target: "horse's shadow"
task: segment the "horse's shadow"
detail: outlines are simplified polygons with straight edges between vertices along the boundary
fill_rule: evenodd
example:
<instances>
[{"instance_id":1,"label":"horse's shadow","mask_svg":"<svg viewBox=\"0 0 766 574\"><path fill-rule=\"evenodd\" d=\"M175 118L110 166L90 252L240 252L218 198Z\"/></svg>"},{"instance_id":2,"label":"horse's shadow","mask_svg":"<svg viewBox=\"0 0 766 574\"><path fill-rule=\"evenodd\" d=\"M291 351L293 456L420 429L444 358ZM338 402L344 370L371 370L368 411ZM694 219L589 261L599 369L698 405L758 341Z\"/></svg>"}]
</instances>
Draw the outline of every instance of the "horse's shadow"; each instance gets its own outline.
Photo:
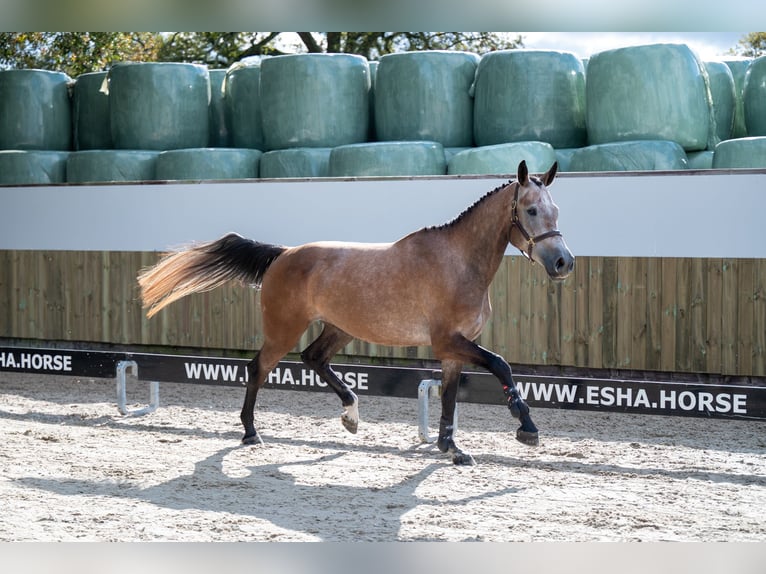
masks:
<instances>
[{"instance_id":1,"label":"horse's shadow","mask_svg":"<svg viewBox=\"0 0 766 574\"><path fill-rule=\"evenodd\" d=\"M491 492L468 496L447 502L419 497L416 490L437 470L452 468L448 461L426 462L426 457L432 454L414 449L404 452L392 448L400 455L423 458L425 466L420 470L391 485L382 487L350 486L346 484L306 484L296 478L289 468L328 463L345 456L344 451L293 461L248 466L249 476L232 478L224 472L224 458L235 450L248 447L234 446L224 448L197 462L192 472L157 485L142 488L101 480L48 479L32 477L19 478L14 481L24 486L65 495L87 495L130 498L173 510L196 510L216 512L265 520L278 527L320 540L350 541L355 540L395 541L399 539L403 516L417 506L428 505L442 506L446 504L460 507L479 500L519 492L516 487L503 487ZM342 522L344 535L337 535L338 528L327 529L330 522ZM286 534L287 538L294 539L295 535Z\"/></svg>"}]
</instances>

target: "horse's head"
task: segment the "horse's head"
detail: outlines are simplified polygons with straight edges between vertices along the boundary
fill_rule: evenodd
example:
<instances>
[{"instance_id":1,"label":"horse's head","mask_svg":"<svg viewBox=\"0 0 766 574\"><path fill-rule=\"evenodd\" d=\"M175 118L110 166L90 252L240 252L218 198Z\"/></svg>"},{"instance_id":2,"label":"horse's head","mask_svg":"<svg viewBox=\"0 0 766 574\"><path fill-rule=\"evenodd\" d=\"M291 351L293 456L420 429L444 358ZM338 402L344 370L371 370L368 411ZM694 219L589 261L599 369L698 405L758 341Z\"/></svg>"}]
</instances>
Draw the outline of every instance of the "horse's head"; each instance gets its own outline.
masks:
<instances>
[{"instance_id":1,"label":"horse's head","mask_svg":"<svg viewBox=\"0 0 766 574\"><path fill-rule=\"evenodd\" d=\"M512 217L513 221L509 241L530 259L542 265L553 280L563 280L574 270L574 257L568 248L557 226L559 208L553 201L547 188L553 183L557 170L557 162L540 178L529 175L525 160L518 165L517 183L511 184L515 187L512 208Z\"/></svg>"}]
</instances>

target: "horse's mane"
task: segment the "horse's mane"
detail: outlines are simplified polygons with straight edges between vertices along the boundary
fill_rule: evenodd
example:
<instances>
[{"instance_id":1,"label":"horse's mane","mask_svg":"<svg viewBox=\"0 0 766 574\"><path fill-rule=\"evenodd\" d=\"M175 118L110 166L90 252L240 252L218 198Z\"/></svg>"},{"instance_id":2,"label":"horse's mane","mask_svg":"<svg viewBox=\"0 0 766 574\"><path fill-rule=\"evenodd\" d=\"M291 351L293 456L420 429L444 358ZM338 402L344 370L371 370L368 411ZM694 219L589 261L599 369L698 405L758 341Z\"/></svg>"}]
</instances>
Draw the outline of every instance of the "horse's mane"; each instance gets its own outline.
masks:
<instances>
[{"instance_id":1,"label":"horse's mane","mask_svg":"<svg viewBox=\"0 0 766 574\"><path fill-rule=\"evenodd\" d=\"M425 228L425 231L435 231L447 229L457 225L471 214L481 204L490 197L494 195L507 186L514 182L516 180L510 180L506 183L502 184L488 192L450 221L439 225L431 226Z\"/></svg>"}]
</instances>

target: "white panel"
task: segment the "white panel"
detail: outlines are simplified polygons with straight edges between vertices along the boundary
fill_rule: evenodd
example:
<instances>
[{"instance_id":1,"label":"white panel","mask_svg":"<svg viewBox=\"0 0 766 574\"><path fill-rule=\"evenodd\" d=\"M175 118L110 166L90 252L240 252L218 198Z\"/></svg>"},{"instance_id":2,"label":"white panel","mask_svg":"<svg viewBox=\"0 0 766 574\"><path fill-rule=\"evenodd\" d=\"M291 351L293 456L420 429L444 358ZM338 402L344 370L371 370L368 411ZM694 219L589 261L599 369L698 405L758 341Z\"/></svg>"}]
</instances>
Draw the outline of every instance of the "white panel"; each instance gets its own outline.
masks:
<instances>
[{"instance_id":1,"label":"white panel","mask_svg":"<svg viewBox=\"0 0 766 574\"><path fill-rule=\"evenodd\" d=\"M423 226L440 224L449 221L504 180L475 178L416 178L387 180L256 181L246 182L82 186L0 187L0 249L160 251L193 241L211 240L231 230L260 241L294 245L316 240L391 241ZM574 255L696 257L739 257L766 258L766 172L691 174L681 172L669 174L623 174L603 176L561 175L552 186L552 194L560 209L559 226Z\"/></svg>"}]
</instances>

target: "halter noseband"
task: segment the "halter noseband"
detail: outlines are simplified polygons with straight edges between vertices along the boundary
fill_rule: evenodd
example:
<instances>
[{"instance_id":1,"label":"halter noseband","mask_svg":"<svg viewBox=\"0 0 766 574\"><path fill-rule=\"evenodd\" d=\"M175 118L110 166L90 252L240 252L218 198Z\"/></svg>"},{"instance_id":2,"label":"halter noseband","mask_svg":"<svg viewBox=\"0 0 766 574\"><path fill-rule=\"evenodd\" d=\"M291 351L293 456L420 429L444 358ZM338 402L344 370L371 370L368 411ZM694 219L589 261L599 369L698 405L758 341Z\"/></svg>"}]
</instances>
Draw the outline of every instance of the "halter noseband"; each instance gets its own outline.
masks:
<instances>
[{"instance_id":1,"label":"halter noseband","mask_svg":"<svg viewBox=\"0 0 766 574\"><path fill-rule=\"evenodd\" d=\"M518 201L519 191L521 184L517 181L514 193L514 197L512 203L512 222L508 237L510 243L510 234L515 226L523 236L527 243L527 251L520 249L523 255L529 259L533 264L532 253L535 244L545 239L556 236L560 236L563 234L557 229L555 229L536 236L530 236L520 221L518 214Z\"/></svg>"}]
</instances>

